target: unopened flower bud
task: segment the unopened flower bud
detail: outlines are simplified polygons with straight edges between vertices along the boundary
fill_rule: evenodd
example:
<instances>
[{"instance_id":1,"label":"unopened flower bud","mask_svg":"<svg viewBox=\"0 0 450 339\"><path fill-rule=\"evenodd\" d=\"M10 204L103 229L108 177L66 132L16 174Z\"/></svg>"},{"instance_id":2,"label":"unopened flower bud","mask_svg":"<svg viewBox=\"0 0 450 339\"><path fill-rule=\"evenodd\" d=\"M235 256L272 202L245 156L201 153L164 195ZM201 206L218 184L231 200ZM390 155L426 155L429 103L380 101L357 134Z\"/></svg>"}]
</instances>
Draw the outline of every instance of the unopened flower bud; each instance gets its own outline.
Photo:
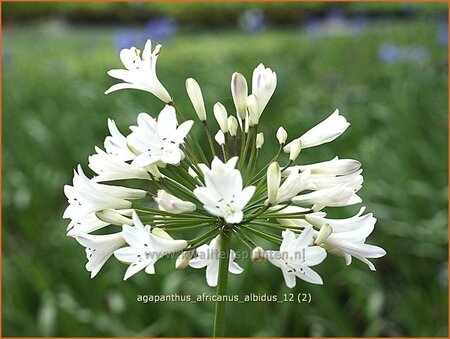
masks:
<instances>
[{"instance_id":1,"label":"unopened flower bud","mask_svg":"<svg viewBox=\"0 0 450 339\"><path fill-rule=\"evenodd\" d=\"M161 189L157 191L157 195L154 199L158 205L160 210L175 214L180 214L193 211L197 208L193 203L188 201L184 201L173 195Z\"/></svg>"},{"instance_id":2,"label":"unopened flower bud","mask_svg":"<svg viewBox=\"0 0 450 339\"><path fill-rule=\"evenodd\" d=\"M153 164L143 167L149 172L150 172L153 177L157 180L161 178L161 174L157 166Z\"/></svg>"},{"instance_id":3,"label":"unopened flower bud","mask_svg":"<svg viewBox=\"0 0 450 339\"><path fill-rule=\"evenodd\" d=\"M186 88L188 95L197 114L200 121L206 121L206 112L203 98L201 90L199 85L196 80L192 78L188 78L186 81Z\"/></svg>"},{"instance_id":4,"label":"unopened flower bud","mask_svg":"<svg viewBox=\"0 0 450 339\"><path fill-rule=\"evenodd\" d=\"M175 267L177 270L181 270L186 268L189 264L189 262L192 256L193 252L194 251L184 251L178 256L176 260Z\"/></svg>"},{"instance_id":5,"label":"unopened flower bud","mask_svg":"<svg viewBox=\"0 0 450 339\"><path fill-rule=\"evenodd\" d=\"M215 138L216 142L220 145L224 145L225 143L225 137L224 133L220 130L216 133Z\"/></svg>"},{"instance_id":6,"label":"unopened flower bud","mask_svg":"<svg viewBox=\"0 0 450 339\"><path fill-rule=\"evenodd\" d=\"M315 240L315 244L319 245L326 241L331 234L332 232L332 228L330 224L328 223L326 223L322 225Z\"/></svg>"},{"instance_id":7,"label":"unopened flower bud","mask_svg":"<svg viewBox=\"0 0 450 339\"><path fill-rule=\"evenodd\" d=\"M219 102L213 106L214 115L218 123L220 128L223 133L227 133L228 131L227 112L225 107Z\"/></svg>"},{"instance_id":8,"label":"unopened flower bud","mask_svg":"<svg viewBox=\"0 0 450 339\"><path fill-rule=\"evenodd\" d=\"M301 143L299 139L295 139L295 140L291 142L289 160L294 161L296 160L301 150Z\"/></svg>"},{"instance_id":9,"label":"unopened flower bud","mask_svg":"<svg viewBox=\"0 0 450 339\"><path fill-rule=\"evenodd\" d=\"M173 239L167 232L162 229L157 227L153 227L151 231L152 234L160 238L169 240L173 240Z\"/></svg>"},{"instance_id":10,"label":"unopened flower bud","mask_svg":"<svg viewBox=\"0 0 450 339\"><path fill-rule=\"evenodd\" d=\"M287 133L285 129L283 127L279 127L279 129L277 131L276 136L280 144L280 145L284 145L286 141L287 137Z\"/></svg>"},{"instance_id":11,"label":"unopened flower bud","mask_svg":"<svg viewBox=\"0 0 450 339\"><path fill-rule=\"evenodd\" d=\"M232 95L233 99L236 109L237 114L241 120L244 120L246 117L247 102L248 90L247 83L245 78L242 74L235 72L232 76L231 87Z\"/></svg>"},{"instance_id":12,"label":"unopened flower bud","mask_svg":"<svg viewBox=\"0 0 450 339\"><path fill-rule=\"evenodd\" d=\"M251 260L254 262L263 262L267 260L265 252L263 248L258 246L253 249L251 255Z\"/></svg>"},{"instance_id":13,"label":"unopened flower bud","mask_svg":"<svg viewBox=\"0 0 450 339\"><path fill-rule=\"evenodd\" d=\"M115 225L133 225L133 221L119 213L115 210L111 209L106 209L104 210L98 211L95 213L98 219L105 222Z\"/></svg>"},{"instance_id":14,"label":"unopened flower bud","mask_svg":"<svg viewBox=\"0 0 450 339\"><path fill-rule=\"evenodd\" d=\"M279 187L281 182L281 172L279 164L276 162L272 162L269 166L267 172L267 184L268 198L266 203L272 205L276 203L276 199L278 194Z\"/></svg>"},{"instance_id":15,"label":"unopened flower bud","mask_svg":"<svg viewBox=\"0 0 450 339\"><path fill-rule=\"evenodd\" d=\"M264 134L265 133L261 132L257 134L256 139L256 149L261 149L264 143Z\"/></svg>"},{"instance_id":16,"label":"unopened flower bud","mask_svg":"<svg viewBox=\"0 0 450 339\"><path fill-rule=\"evenodd\" d=\"M252 94L248 96L247 101L247 109L249 113L249 122L250 126L254 126L258 124L259 120L260 113L259 110L258 102L255 94Z\"/></svg>"},{"instance_id":17,"label":"unopened flower bud","mask_svg":"<svg viewBox=\"0 0 450 339\"><path fill-rule=\"evenodd\" d=\"M230 135L232 136L236 136L237 133L238 123L235 117L233 116L229 116L227 120L228 122L228 130Z\"/></svg>"}]
</instances>

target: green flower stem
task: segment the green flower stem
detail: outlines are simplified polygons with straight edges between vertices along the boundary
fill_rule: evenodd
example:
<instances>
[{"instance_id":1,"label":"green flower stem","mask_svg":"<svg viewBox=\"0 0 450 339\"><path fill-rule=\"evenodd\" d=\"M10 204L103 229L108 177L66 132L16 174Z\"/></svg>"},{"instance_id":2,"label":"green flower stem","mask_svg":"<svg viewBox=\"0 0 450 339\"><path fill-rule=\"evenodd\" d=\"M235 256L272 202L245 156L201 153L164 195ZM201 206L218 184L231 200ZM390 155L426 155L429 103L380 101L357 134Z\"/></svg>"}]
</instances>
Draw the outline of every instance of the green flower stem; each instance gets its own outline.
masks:
<instances>
[{"instance_id":1,"label":"green flower stem","mask_svg":"<svg viewBox=\"0 0 450 339\"><path fill-rule=\"evenodd\" d=\"M203 243L207 240L211 239L219 233L221 231L217 228L215 227L213 228L207 232L202 234L196 238L193 239L188 241L189 245L195 246L199 244L198 243L202 242ZM190 249L192 249L192 247L187 248Z\"/></svg>"},{"instance_id":2,"label":"green flower stem","mask_svg":"<svg viewBox=\"0 0 450 339\"><path fill-rule=\"evenodd\" d=\"M218 282L217 286L216 295L226 295L227 291L228 270L229 262L229 258L231 238L231 230L224 230L220 235L219 242L220 240L220 254L219 263ZM225 309L226 301L217 301L216 304L214 323L213 337L223 337L225 328Z\"/></svg>"},{"instance_id":3,"label":"green flower stem","mask_svg":"<svg viewBox=\"0 0 450 339\"><path fill-rule=\"evenodd\" d=\"M209 227L210 225L210 223L204 223L202 224L193 225L189 226L171 227L160 227L163 228L165 230L170 232L175 231L179 231L192 230L200 228Z\"/></svg>"},{"instance_id":4,"label":"green flower stem","mask_svg":"<svg viewBox=\"0 0 450 339\"><path fill-rule=\"evenodd\" d=\"M256 139L257 131L255 128L255 133L252 139L253 141L252 143L250 156L244 177L244 183L247 184L250 178L251 178L255 168L256 162L254 164L256 149Z\"/></svg>"},{"instance_id":5,"label":"green flower stem","mask_svg":"<svg viewBox=\"0 0 450 339\"><path fill-rule=\"evenodd\" d=\"M248 148L250 147L251 139L252 141L254 132L256 132L254 127L250 127L249 130L248 134L245 139L245 142L243 138L243 144L241 144L241 156L239 160L239 170L242 170L244 164L247 157ZM248 169L249 164L249 162L247 167ZM245 135L245 132L242 134ZM242 153L242 149L243 147L243 151Z\"/></svg>"},{"instance_id":6,"label":"green flower stem","mask_svg":"<svg viewBox=\"0 0 450 339\"><path fill-rule=\"evenodd\" d=\"M236 234L238 238L239 238L246 243L250 250L254 250L252 249L258 246L257 245L247 235L238 228L234 228L233 230Z\"/></svg>"},{"instance_id":7,"label":"green flower stem","mask_svg":"<svg viewBox=\"0 0 450 339\"><path fill-rule=\"evenodd\" d=\"M170 217L170 220L196 220L201 219L212 220L212 219L211 215L201 215L196 212L193 212L188 214L176 215L176 216L172 213L167 212L156 209L145 207L147 206L141 206L133 205L133 209L134 209L138 212L146 214L150 214L149 218L153 217L154 218L156 219L167 220L166 216Z\"/></svg>"},{"instance_id":8,"label":"green flower stem","mask_svg":"<svg viewBox=\"0 0 450 339\"><path fill-rule=\"evenodd\" d=\"M250 224L252 225L266 227L274 229L281 230L290 229L294 231L302 231L302 229L298 226L287 226L275 223L270 223L259 221L255 221Z\"/></svg>"},{"instance_id":9,"label":"green flower stem","mask_svg":"<svg viewBox=\"0 0 450 339\"><path fill-rule=\"evenodd\" d=\"M277 160L281 154L283 147L284 146L280 145L279 149L276 155L252 178L251 182L254 184L261 180L264 176L265 178L265 172L269 165L273 162Z\"/></svg>"},{"instance_id":10,"label":"green flower stem","mask_svg":"<svg viewBox=\"0 0 450 339\"><path fill-rule=\"evenodd\" d=\"M204 127L207 137L211 152L212 157L214 158L216 155L216 153L214 143L209 129L206 120L202 122L202 124Z\"/></svg>"},{"instance_id":11,"label":"green flower stem","mask_svg":"<svg viewBox=\"0 0 450 339\"><path fill-rule=\"evenodd\" d=\"M256 235L263 239L264 239L276 244L277 245L281 245L282 240L281 239L281 238L264 232L257 230L249 226L241 226L243 230L247 231Z\"/></svg>"}]
</instances>

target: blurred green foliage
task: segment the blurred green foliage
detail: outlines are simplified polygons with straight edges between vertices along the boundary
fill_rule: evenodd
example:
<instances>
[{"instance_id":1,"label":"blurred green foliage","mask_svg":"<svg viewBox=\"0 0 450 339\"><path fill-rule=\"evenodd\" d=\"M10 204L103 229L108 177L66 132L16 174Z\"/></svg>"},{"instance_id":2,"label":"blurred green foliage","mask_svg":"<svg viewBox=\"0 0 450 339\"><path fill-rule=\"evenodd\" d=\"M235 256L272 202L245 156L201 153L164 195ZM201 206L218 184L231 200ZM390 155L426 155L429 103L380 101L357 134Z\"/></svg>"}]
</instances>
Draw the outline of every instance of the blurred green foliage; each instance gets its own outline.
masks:
<instances>
[{"instance_id":1,"label":"blurred green foliage","mask_svg":"<svg viewBox=\"0 0 450 339\"><path fill-rule=\"evenodd\" d=\"M26 3L21 2L3 3L3 17L6 21L19 22L54 17L65 18L73 22L126 22L133 23L145 21L156 16L170 16L182 23L197 25L208 25L213 27L234 25L244 10L251 9L262 9L270 22L281 24L295 23L303 20L311 15L325 15L328 11L338 8L345 11L349 15L364 15L377 16L384 15L419 16L439 13L446 15L447 3L417 3L399 2L395 3L381 2L352 2L340 4L321 2L304 2L300 3L278 2L263 2L259 3L243 2L221 2L199 3L181 2L174 5L170 3L158 2L147 3L131 2L116 2L112 3L104 2L62 2L56 3L38 2L30 6Z\"/></svg>"},{"instance_id":2,"label":"blurred green foliage","mask_svg":"<svg viewBox=\"0 0 450 339\"><path fill-rule=\"evenodd\" d=\"M253 69L260 61L278 72L279 85L262 119L261 128L266 134L265 155L268 160L276 149L275 131L282 124L291 137L296 137L323 119L338 107L351 123L349 130L332 144L302 151L299 161L305 163L327 160L335 156L358 159L362 162L366 181L361 193L367 207L379 220L369 242L383 246L389 254L375 261L378 271L372 272L358 260L347 267L341 258L330 256L317 270L323 278L325 286L313 286L300 281L293 291L286 289L280 270L267 264L257 265L243 260L244 274L230 277L229 294L259 294L312 293L312 304L283 303L231 303L227 305L227 336L448 336L447 280L447 47L438 44L438 22L418 18L414 21L370 23L361 33L312 36L299 29L273 30L255 35L234 31L183 33L166 43L158 62L159 77L174 97L179 107L195 117L184 89L184 79L193 76L200 82L210 115L215 102L220 101L232 112L232 103L229 85L232 72L240 71L249 79ZM102 92L113 82L105 72L120 65L112 28L73 28L57 24L3 29L3 336L209 336L212 332L213 303L174 303L144 304L136 302L137 294L213 294L214 290L207 286L203 270L173 271L173 261L163 260L157 264L157 275L149 276L142 272L125 283L122 279L125 266L109 261L93 281L83 267L86 261L83 248L65 235L66 220L60 219L66 204L62 186L71 182L72 169L79 163L87 170L87 158L107 135L107 117L113 117L123 133L141 111L156 115L164 105L148 93L123 91L106 96ZM379 49L386 41L401 46L422 46L427 52L420 62L383 63L379 58ZM331 209L330 216L351 216L358 208L353 206L338 214ZM190 4L166 5L175 12L179 9ZM234 6L214 4L223 10ZM103 3L82 5L101 8Z\"/></svg>"}]
</instances>

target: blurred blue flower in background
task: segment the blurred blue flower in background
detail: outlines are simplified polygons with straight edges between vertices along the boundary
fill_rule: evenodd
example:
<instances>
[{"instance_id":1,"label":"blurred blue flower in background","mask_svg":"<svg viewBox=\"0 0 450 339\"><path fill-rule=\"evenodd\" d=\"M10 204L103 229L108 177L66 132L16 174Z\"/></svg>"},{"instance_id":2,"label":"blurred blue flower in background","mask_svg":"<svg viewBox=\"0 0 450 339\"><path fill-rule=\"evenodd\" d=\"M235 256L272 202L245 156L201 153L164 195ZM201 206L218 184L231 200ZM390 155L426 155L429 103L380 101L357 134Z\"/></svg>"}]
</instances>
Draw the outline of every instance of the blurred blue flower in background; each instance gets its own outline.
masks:
<instances>
[{"instance_id":1,"label":"blurred blue flower in background","mask_svg":"<svg viewBox=\"0 0 450 339\"><path fill-rule=\"evenodd\" d=\"M247 32L252 33L256 33L264 31L266 28L266 19L263 10L259 9L247 9L239 18L239 25L241 29Z\"/></svg>"},{"instance_id":2,"label":"blurred blue flower in background","mask_svg":"<svg viewBox=\"0 0 450 339\"><path fill-rule=\"evenodd\" d=\"M447 23L443 23L442 25L441 23L438 33L438 40L441 45L445 47L448 47L448 25Z\"/></svg>"},{"instance_id":3,"label":"blurred blue flower in background","mask_svg":"<svg viewBox=\"0 0 450 339\"><path fill-rule=\"evenodd\" d=\"M177 23L175 19L165 16L156 17L148 21L143 28L134 28L122 29L117 32L115 38L115 45L119 50L125 48L142 44L142 41L149 39L158 43L165 42L167 41L175 35L178 29Z\"/></svg>"},{"instance_id":4,"label":"blurred blue flower in background","mask_svg":"<svg viewBox=\"0 0 450 339\"><path fill-rule=\"evenodd\" d=\"M365 29L367 19L363 16L359 16L352 18L346 18L341 10L331 9L326 14L324 18L312 18L305 24L304 28L309 37L318 38L325 36L348 36L362 33Z\"/></svg>"},{"instance_id":5,"label":"blurred blue flower in background","mask_svg":"<svg viewBox=\"0 0 450 339\"><path fill-rule=\"evenodd\" d=\"M409 63L422 64L428 60L428 51L425 47L417 45L413 45L404 47L401 47L393 43L385 42L379 48L378 52L378 56L381 62L386 64L405 63Z\"/></svg>"}]
</instances>

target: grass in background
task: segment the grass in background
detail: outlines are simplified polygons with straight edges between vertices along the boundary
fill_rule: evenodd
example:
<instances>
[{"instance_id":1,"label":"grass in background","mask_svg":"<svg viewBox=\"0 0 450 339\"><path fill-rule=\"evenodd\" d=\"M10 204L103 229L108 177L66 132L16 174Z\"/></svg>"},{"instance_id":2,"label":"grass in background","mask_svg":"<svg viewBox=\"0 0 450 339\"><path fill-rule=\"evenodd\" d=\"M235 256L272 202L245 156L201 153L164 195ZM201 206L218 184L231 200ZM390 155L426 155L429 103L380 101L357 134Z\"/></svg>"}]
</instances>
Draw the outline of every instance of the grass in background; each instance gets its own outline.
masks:
<instances>
[{"instance_id":1,"label":"grass in background","mask_svg":"<svg viewBox=\"0 0 450 339\"><path fill-rule=\"evenodd\" d=\"M365 265L357 261L347 268L341 258L331 256L317 269L324 281L324 287L299 282L293 291L286 288L280 271L268 264L259 265L241 262L246 270L239 276L230 276L229 294L268 293L312 293L312 304L228 303L226 334L230 336L447 336L447 47L438 43L439 24L431 21L416 20L407 22L381 22L369 24L359 34L313 35L294 29L267 32L257 35L234 32L181 34L164 44L158 67L159 77L181 108L194 118L184 87L184 79L193 75L202 87L211 119L213 103L220 101L232 112L232 103L229 85L232 72L240 71L250 80L252 69L261 61L278 73L279 85L263 116L261 126L266 138L265 153L268 159L276 148L275 132L281 124L293 139L323 119L338 106L351 123L349 130L335 142L324 147L304 150L300 156L301 163L328 160L335 156L359 159L363 165L366 182L361 194L369 209L379 220L370 241L386 248L389 255L375 262L378 272L370 272ZM87 158L107 135L107 117L114 118L122 131L135 122L138 112L145 111L155 116L164 105L149 94L135 91L123 91L106 96L102 93L113 81L105 73L120 64L114 43L114 29L74 29L63 26L33 26L26 28L4 29L3 37L3 336L209 336L212 330L213 303L175 303L143 304L136 301L137 294L215 294L206 284L203 270L173 271L173 262L161 261L154 276L139 274L125 284L121 279L126 266L108 263L93 281L83 267L86 261L83 248L65 235L66 221L61 219L66 203L62 186L71 182L72 169L79 163L87 170ZM389 42L399 48L420 47L425 53L423 59L386 63L379 59L380 47ZM352 215L358 208L351 206L341 217Z\"/></svg>"}]
</instances>

